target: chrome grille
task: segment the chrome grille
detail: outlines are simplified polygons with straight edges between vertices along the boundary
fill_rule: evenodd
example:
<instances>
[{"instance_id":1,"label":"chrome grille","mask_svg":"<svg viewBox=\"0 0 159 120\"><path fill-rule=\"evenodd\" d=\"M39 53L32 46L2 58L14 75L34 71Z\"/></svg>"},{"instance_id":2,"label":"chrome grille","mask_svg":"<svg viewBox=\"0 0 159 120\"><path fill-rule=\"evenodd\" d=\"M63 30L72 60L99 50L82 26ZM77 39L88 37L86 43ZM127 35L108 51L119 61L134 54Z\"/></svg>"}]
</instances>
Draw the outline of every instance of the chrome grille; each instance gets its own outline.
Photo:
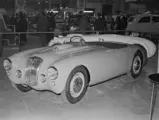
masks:
<instances>
[{"instance_id":1,"label":"chrome grille","mask_svg":"<svg viewBox=\"0 0 159 120\"><path fill-rule=\"evenodd\" d=\"M41 58L37 57L33 57L29 58L27 65L27 67L25 75L25 79L28 85L33 86L37 85L38 84L38 80L37 76L39 67L43 60Z\"/></svg>"}]
</instances>

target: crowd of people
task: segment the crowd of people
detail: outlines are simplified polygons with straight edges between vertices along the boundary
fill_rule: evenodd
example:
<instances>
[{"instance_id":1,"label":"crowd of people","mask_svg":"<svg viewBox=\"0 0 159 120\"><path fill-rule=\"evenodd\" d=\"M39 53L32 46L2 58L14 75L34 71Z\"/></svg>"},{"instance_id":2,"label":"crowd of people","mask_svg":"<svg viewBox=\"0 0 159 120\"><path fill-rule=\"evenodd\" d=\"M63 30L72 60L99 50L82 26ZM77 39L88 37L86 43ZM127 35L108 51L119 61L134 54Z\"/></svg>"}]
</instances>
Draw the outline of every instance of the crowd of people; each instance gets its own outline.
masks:
<instances>
[{"instance_id":1,"label":"crowd of people","mask_svg":"<svg viewBox=\"0 0 159 120\"><path fill-rule=\"evenodd\" d=\"M37 32L39 32L39 34L38 35L41 41L42 46L45 46L49 40L53 39L54 35L53 30L54 32L55 24L56 26L54 16L52 13L48 13L46 16L45 12L41 12L38 17L37 24L36 22L37 26ZM21 13L17 13L14 17L14 15L11 17L9 21L10 25L14 25L15 27L16 32L22 32L18 37L20 40L20 44L23 45L27 42L27 38L26 34L29 28L28 29L29 23L30 22L28 17L27 17L25 13L19 12ZM46 32L51 32L53 33L47 33L46 35Z\"/></svg>"},{"instance_id":2,"label":"crowd of people","mask_svg":"<svg viewBox=\"0 0 159 120\"><path fill-rule=\"evenodd\" d=\"M79 28L78 30L83 33L83 32L86 33L83 31L88 31L90 26L90 21L92 25L93 23L93 28L94 32L101 34L105 33L112 30L116 30L120 31L120 30L122 31L126 29L127 25L127 19L126 15L124 15L122 11L120 12L119 13L116 18L114 18L110 15L106 15L106 16L101 13L98 13L96 18L91 20L92 17L89 17L84 14L79 15L79 18L78 16L76 23L75 21L75 26L78 26ZM70 23L69 20L67 20L67 25L70 26L72 25L72 20ZM116 32L119 34L123 34L123 32ZM68 18L66 19L69 19L69 15Z\"/></svg>"},{"instance_id":3,"label":"crowd of people","mask_svg":"<svg viewBox=\"0 0 159 120\"><path fill-rule=\"evenodd\" d=\"M121 11L118 15L115 20L111 15L104 16L103 14L99 13L98 13L96 18L92 19L92 17L86 15L82 12L79 12L75 22L72 22L71 19L70 15L68 13L64 21L65 22L65 26L63 30L63 32L66 31L70 31L71 26L73 25L78 27L77 31L83 34L89 33L85 31L93 31L93 33L103 34L107 32L108 30L125 30L127 26L127 18ZM56 17L54 13L50 12L47 13L47 15L44 11L37 15L39 16L36 18L38 18L36 22L38 35L40 39L41 43L42 46L46 46L50 40L54 38L54 34L56 26ZM24 13L20 12L21 13L16 13L16 15L12 15L9 19L5 19L7 18L2 19L3 17L1 14L0 19L2 21L0 24L5 23L0 29L0 32L5 32L4 28L6 27L6 23L10 25L14 25L15 27L15 31L18 32L23 32L17 35L20 40L20 44L23 45L27 42L27 31L29 31L28 25L30 21L29 20L28 16ZM120 34L124 34L124 32L120 31L116 33ZM69 32L64 32L67 33ZM0 36L1 38L1 33ZM0 44L1 46L1 41Z\"/></svg>"}]
</instances>

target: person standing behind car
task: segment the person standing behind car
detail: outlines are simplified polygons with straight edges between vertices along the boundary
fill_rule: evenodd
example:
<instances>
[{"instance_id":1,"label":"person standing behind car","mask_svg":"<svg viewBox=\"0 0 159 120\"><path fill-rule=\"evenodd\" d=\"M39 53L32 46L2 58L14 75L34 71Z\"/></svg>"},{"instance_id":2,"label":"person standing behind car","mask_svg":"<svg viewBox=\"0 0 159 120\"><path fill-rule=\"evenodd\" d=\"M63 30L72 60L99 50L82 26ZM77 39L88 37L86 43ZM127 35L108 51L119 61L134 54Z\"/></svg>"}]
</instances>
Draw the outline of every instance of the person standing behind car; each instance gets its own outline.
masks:
<instances>
[{"instance_id":1,"label":"person standing behind car","mask_svg":"<svg viewBox=\"0 0 159 120\"><path fill-rule=\"evenodd\" d=\"M17 25L19 24L17 24L19 20L19 13L16 13L15 18L15 28L17 33Z\"/></svg>"},{"instance_id":2,"label":"person standing behind car","mask_svg":"<svg viewBox=\"0 0 159 120\"><path fill-rule=\"evenodd\" d=\"M10 25L16 25L16 18L14 14L12 14L12 16L10 18Z\"/></svg>"},{"instance_id":3,"label":"person standing behind car","mask_svg":"<svg viewBox=\"0 0 159 120\"><path fill-rule=\"evenodd\" d=\"M45 33L39 33L40 40L41 44L41 46L46 46L47 44L47 33L46 32L48 32L49 27L49 23L47 18L45 14L45 12L41 12L41 13L38 20L37 25L37 31L39 32L43 32Z\"/></svg>"},{"instance_id":4,"label":"person standing behind car","mask_svg":"<svg viewBox=\"0 0 159 120\"><path fill-rule=\"evenodd\" d=\"M19 14L19 19L17 23L17 29L16 27L17 30L15 31L20 32L27 32L28 27L28 23L24 16L24 15L21 11ZM24 44L27 40L27 38L26 33L20 33L20 44L23 45L24 45Z\"/></svg>"},{"instance_id":5,"label":"person standing behind car","mask_svg":"<svg viewBox=\"0 0 159 120\"><path fill-rule=\"evenodd\" d=\"M120 11L120 12L116 19L116 30L120 30L116 32L119 34L123 34L126 32L124 30L126 29L127 23L126 17L124 15L122 11Z\"/></svg>"},{"instance_id":6,"label":"person standing behind car","mask_svg":"<svg viewBox=\"0 0 159 120\"><path fill-rule=\"evenodd\" d=\"M68 12L66 15L65 21L66 27L66 31L69 32L70 30L70 17Z\"/></svg>"},{"instance_id":7,"label":"person standing behind car","mask_svg":"<svg viewBox=\"0 0 159 120\"><path fill-rule=\"evenodd\" d=\"M53 13L48 13L48 17L49 27L49 32L53 32L52 33L48 33L48 42L52 39L54 39L54 30L56 26L55 18L54 17Z\"/></svg>"},{"instance_id":8,"label":"person standing behind car","mask_svg":"<svg viewBox=\"0 0 159 120\"><path fill-rule=\"evenodd\" d=\"M101 14L99 13L98 12L98 17L95 21L94 26L94 30L99 34L103 34L105 29L105 23L104 19L103 19Z\"/></svg>"},{"instance_id":9,"label":"person standing behind car","mask_svg":"<svg viewBox=\"0 0 159 120\"><path fill-rule=\"evenodd\" d=\"M89 23L85 15L82 15L81 19L80 20L79 26L80 30L80 34L81 33L85 34L88 27L89 27Z\"/></svg>"}]
</instances>

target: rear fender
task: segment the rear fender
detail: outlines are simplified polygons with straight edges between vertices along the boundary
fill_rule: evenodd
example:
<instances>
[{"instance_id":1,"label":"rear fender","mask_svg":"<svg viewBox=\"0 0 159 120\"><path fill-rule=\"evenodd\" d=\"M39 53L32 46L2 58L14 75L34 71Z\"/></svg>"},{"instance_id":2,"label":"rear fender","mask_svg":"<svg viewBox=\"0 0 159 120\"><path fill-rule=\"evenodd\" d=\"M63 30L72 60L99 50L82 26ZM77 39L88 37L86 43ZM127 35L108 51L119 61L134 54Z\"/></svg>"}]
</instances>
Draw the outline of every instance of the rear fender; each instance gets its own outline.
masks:
<instances>
[{"instance_id":1,"label":"rear fender","mask_svg":"<svg viewBox=\"0 0 159 120\"><path fill-rule=\"evenodd\" d=\"M148 61L147 52L145 48L141 45L137 44L134 44L138 46L139 51L141 51L143 56L143 66L146 65L147 61Z\"/></svg>"},{"instance_id":2,"label":"rear fender","mask_svg":"<svg viewBox=\"0 0 159 120\"><path fill-rule=\"evenodd\" d=\"M128 73L131 69L132 64L134 56L134 55L138 49L138 47L134 45L128 45L129 49L129 54L128 58L129 62L129 66L128 69L129 67Z\"/></svg>"},{"instance_id":3,"label":"rear fender","mask_svg":"<svg viewBox=\"0 0 159 120\"><path fill-rule=\"evenodd\" d=\"M143 57L143 67L147 62L147 53L144 47L140 46L142 45L134 44L136 45L132 45L130 46L131 52L132 55L133 53L133 56L131 56L130 61L129 72L131 69L131 68L134 56L137 51L140 51L142 53Z\"/></svg>"}]
</instances>

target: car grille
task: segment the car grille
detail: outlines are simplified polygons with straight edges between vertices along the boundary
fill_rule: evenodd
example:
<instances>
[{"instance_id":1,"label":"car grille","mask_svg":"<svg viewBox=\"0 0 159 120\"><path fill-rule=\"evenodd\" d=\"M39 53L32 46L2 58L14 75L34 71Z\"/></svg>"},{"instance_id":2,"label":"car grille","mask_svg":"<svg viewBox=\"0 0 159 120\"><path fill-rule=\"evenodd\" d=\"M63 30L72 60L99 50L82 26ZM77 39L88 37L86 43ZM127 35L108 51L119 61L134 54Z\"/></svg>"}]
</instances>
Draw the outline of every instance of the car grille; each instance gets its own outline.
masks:
<instances>
[{"instance_id":1,"label":"car grille","mask_svg":"<svg viewBox=\"0 0 159 120\"><path fill-rule=\"evenodd\" d=\"M27 67L25 74L25 79L28 85L30 86L34 86L38 84L38 75L37 77L39 67L42 62L42 59L38 57L32 57L28 60Z\"/></svg>"}]
</instances>

